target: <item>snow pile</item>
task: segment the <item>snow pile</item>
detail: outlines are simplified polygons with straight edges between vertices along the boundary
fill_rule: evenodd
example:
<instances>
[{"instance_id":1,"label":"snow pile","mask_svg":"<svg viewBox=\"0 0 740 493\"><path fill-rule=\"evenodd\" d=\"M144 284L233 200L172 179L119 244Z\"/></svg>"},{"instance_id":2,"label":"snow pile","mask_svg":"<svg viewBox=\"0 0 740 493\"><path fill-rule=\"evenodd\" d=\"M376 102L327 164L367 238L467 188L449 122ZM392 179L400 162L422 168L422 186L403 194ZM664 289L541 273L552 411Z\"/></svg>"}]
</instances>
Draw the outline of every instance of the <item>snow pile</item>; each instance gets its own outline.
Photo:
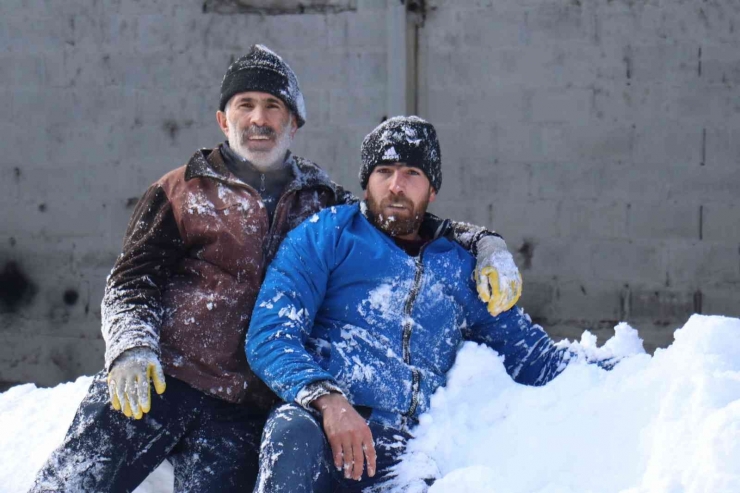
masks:
<instances>
[{"instance_id":1,"label":"snow pile","mask_svg":"<svg viewBox=\"0 0 740 493\"><path fill-rule=\"evenodd\" d=\"M0 493L16 493L29 491L36 473L42 466L53 450L61 443L79 404L92 381L92 377L80 377L75 382L62 384L52 388L37 388L32 384L23 385L12 388L0 395ZM171 464L164 462L134 493L168 493L172 491L173 477Z\"/></svg>"},{"instance_id":2,"label":"snow pile","mask_svg":"<svg viewBox=\"0 0 740 493\"><path fill-rule=\"evenodd\" d=\"M621 357L630 354L610 372L582 363L572 364L548 386L536 388L520 386L509 379L497 354L485 347L467 342L449 375L449 384L434 395L430 412L424 415L398 471L399 488L411 493L424 490L422 477L439 477L428 493L706 493L740 492L740 319L694 315L676 334L674 345L651 356L643 353L635 331L621 323L616 336L599 349L590 334L570 347L588 356ZM91 379L87 377L50 389L37 389L32 385L18 386L0 395L0 493L26 491L49 453L61 440ZM136 491L140 493L171 492L172 469L165 463Z\"/></svg>"},{"instance_id":3,"label":"snow pile","mask_svg":"<svg viewBox=\"0 0 740 493\"><path fill-rule=\"evenodd\" d=\"M675 335L675 341L667 350L658 350L654 357L642 353L622 360L610 373L583 363L572 364L550 384L536 389L515 384L506 374L500 358L490 349L469 342L461 349L446 386L433 396L430 411L423 417L399 470L399 482L413 485L407 491L424 491L418 480L422 476L439 478L428 493L586 493L699 493L740 492L740 319L694 315ZM636 332L621 323L615 336L599 351L615 351L615 356L635 351ZM594 341L586 336L586 347Z\"/></svg>"}]
</instances>

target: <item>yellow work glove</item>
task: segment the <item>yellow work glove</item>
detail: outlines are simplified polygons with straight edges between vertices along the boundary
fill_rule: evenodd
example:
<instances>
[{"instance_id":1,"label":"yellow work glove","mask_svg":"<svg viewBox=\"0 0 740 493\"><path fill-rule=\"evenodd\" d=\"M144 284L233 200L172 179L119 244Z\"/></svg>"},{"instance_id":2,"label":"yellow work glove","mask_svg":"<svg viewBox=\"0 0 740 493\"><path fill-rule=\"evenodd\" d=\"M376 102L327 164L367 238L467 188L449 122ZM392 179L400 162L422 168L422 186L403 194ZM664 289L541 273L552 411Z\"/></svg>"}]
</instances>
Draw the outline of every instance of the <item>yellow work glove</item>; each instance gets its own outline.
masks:
<instances>
[{"instance_id":1,"label":"yellow work glove","mask_svg":"<svg viewBox=\"0 0 740 493\"><path fill-rule=\"evenodd\" d=\"M157 394L162 394L166 389L165 378L157 355L153 350L143 347L138 347L123 352L112 364L108 377L108 385L111 403L115 410L122 410L125 416L141 419L144 413L150 412L151 407L150 380L154 385Z\"/></svg>"},{"instance_id":2,"label":"yellow work glove","mask_svg":"<svg viewBox=\"0 0 740 493\"><path fill-rule=\"evenodd\" d=\"M522 281L520 273L503 239L497 236L489 235L480 239L477 244L477 261L475 273L478 294L481 300L487 303L487 308L491 315L496 316L514 306L521 296L522 288Z\"/></svg>"}]
</instances>

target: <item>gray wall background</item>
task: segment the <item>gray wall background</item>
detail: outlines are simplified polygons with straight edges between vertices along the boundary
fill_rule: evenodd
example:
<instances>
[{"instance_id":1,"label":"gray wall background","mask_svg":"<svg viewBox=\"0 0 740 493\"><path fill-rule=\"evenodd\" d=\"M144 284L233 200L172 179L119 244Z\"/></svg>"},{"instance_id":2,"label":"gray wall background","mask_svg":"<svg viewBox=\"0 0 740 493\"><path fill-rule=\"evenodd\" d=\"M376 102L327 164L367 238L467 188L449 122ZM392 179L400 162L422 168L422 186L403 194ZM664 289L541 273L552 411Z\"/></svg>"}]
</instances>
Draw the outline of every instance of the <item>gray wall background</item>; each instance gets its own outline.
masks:
<instances>
[{"instance_id":1,"label":"gray wall background","mask_svg":"<svg viewBox=\"0 0 740 493\"><path fill-rule=\"evenodd\" d=\"M435 213L493 227L505 235L525 278L522 306L554 335L576 337L587 327L606 338L617 321L626 320L638 328L650 348L671 343L672 333L694 312L740 316L740 34L740 3L734 0L433 0L402 3L398 0L253 1L241 0L66 0L3 0L0 8L0 383L29 382L50 385L101 369L100 304L105 278L120 250L122 236L136 200L153 180L185 162L198 147L211 147L223 139L214 121L220 82L228 63L259 41L282 55L298 74L308 107L308 123L299 132L293 150L321 164L340 182L358 192L359 145L364 135L388 115L415 112L435 123L441 137L445 180Z\"/></svg>"}]
</instances>

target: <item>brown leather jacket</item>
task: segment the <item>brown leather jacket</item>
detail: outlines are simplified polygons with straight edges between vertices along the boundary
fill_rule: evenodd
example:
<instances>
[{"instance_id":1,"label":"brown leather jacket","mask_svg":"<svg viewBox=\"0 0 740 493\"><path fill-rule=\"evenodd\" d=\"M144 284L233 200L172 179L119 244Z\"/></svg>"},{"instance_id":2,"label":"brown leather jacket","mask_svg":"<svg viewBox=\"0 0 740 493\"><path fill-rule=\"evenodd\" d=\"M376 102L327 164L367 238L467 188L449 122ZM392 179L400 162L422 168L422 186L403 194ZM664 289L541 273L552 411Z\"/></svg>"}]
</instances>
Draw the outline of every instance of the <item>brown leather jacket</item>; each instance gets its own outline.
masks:
<instances>
[{"instance_id":1,"label":"brown leather jacket","mask_svg":"<svg viewBox=\"0 0 740 493\"><path fill-rule=\"evenodd\" d=\"M300 157L290 156L288 160L293 169L294 178L280 198L271 225L258 191L236 179L227 169L218 149L197 151L187 164L165 175L148 189L137 205L126 232L123 250L108 279L102 306L102 330L106 345L106 370L123 351L136 347L148 347L160 354L165 373L186 382L194 388L230 402L247 404L259 410L267 410L277 398L249 369L244 351L245 335L266 268L286 234L310 215L328 206L353 201L352 196L330 180L327 174L316 165Z\"/></svg>"}]
</instances>

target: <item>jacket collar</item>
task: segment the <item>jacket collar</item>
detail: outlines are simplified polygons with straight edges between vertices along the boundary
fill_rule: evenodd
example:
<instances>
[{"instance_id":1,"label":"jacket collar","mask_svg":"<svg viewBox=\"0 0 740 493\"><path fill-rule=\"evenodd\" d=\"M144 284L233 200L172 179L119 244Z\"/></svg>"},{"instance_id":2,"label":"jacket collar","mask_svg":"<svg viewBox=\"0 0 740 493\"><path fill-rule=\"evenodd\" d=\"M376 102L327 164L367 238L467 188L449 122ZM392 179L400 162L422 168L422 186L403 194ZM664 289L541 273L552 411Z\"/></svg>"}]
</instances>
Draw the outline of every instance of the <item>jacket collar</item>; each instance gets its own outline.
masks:
<instances>
[{"instance_id":1,"label":"jacket collar","mask_svg":"<svg viewBox=\"0 0 740 493\"><path fill-rule=\"evenodd\" d=\"M236 185L245 185L228 170L221 152L221 143L216 149L200 149L194 154L186 165L185 176L186 181L196 178L210 178ZM336 200L337 193L336 188L326 172L310 160L288 153L287 162L291 166L293 177L285 192L310 188L323 187L329 189L334 195Z\"/></svg>"}]
</instances>

